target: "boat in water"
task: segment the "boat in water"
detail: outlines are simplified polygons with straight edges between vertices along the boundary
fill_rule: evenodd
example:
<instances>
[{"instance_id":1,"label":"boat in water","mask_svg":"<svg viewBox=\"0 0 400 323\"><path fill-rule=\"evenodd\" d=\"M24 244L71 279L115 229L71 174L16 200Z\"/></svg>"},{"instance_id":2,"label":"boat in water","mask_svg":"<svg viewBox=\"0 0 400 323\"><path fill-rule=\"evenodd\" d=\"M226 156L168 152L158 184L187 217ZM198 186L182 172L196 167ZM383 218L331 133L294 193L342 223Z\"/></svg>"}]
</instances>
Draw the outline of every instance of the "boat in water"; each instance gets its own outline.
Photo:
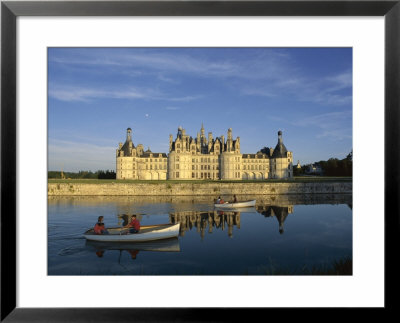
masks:
<instances>
[{"instance_id":1,"label":"boat in water","mask_svg":"<svg viewBox=\"0 0 400 323\"><path fill-rule=\"evenodd\" d=\"M250 201L232 202L226 202L222 204L214 204L214 207L220 209L230 209L241 208L250 207L254 207L256 203L256 200L248 200Z\"/></svg>"},{"instance_id":2,"label":"boat in water","mask_svg":"<svg viewBox=\"0 0 400 323\"><path fill-rule=\"evenodd\" d=\"M171 238L178 237L179 233L180 223L175 224L164 224L141 226L139 233L129 233L129 228L120 227L116 228L107 228L108 234L95 234L93 229L88 230L84 233L84 237L90 241L118 242L136 242L151 241Z\"/></svg>"}]
</instances>

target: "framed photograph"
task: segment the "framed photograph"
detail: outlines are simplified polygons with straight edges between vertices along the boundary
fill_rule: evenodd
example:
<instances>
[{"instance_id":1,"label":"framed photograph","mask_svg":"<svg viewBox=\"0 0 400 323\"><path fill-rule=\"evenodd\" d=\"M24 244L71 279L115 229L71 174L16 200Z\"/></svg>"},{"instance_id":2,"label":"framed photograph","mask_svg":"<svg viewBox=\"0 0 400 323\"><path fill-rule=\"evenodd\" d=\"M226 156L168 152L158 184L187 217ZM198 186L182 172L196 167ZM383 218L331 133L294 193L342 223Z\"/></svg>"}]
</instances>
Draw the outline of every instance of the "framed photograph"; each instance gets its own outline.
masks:
<instances>
[{"instance_id":1,"label":"framed photograph","mask_svg":"<svg viewBox=\"0 0 400 323\"><path fill-rule=\"evenodd\" d=\"M8 322L33 321L88 321L95 315L101 321L151 321L234 320L238 310L255 312L275 308L372 308L389 311L395 306L390 290L397 282L392 254L398 254L399 75L400 1L123 1L63 2L3 1L1 7L2 74L1 133L2 142L1 253L1 320ZM73 178L77 173L83 180L112 179L106 188L81 184ZM163 190L185 190L184 180L195 196L161 197ZM142 192L151 181L152 196L140 197L131 184L133 180ZM317 186L315 177L324 174L336 179ZM123 186L131 196L123 197L117 190ZM201 193L205 182L213 194ZM334 261L334 272L323 266ZM81 169L98 170L81 175ZM266 193L258 196L253 187ZM270 220L268 230L260 228Z\"/></svg>"}]
</instances>

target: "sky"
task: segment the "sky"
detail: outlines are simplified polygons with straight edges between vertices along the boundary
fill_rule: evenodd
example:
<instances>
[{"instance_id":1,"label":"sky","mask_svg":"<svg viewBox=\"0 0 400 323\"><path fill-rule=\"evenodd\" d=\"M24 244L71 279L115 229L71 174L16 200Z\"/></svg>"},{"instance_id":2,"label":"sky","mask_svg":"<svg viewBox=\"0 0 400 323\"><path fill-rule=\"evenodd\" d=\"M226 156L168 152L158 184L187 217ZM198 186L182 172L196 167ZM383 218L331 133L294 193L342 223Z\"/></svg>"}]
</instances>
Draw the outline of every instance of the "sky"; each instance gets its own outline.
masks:
<instances>
[{"instance_id":1,"label":"sky","mask_svg":"<svg viewBox=\"0 0 400 323\"><path fill-rule=\"evenodd\" d=\"M175 139L178 127L186 128L186 133L195 138L203 123L206 135L212 131L213 138L223 135L227 138L227 129L232 128L234 139L240 137L242 153L255 153L264 147L276 147L278 130L283 131L283 141L288 150L293 152L294 163L307 164L331 158L344 159L352 149L352 48L218 48L48 48L48 170L79 171L115 170L116 150L120 142L125 143L127 127L132 129L132 140L135 145L141 144L152 151L168 153L170 133Z\"/></svg>"}]
</instances>

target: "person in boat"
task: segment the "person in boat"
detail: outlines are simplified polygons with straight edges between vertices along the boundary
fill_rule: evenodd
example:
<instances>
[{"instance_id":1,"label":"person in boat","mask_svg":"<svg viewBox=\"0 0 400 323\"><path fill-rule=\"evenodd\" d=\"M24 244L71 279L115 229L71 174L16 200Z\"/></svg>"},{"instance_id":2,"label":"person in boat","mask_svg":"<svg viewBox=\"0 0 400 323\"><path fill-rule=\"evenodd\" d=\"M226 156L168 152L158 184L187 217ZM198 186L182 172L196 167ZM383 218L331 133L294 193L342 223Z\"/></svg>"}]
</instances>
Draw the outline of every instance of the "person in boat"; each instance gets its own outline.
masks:
<instances>
[{"instance_id":1,"label":"person in boat","mask_svg":"<svg viewBox=\"0 0 400 323\"><path fill-rule=\"evenodd\" d=\"M219 202L219 204L224 204L225 203L223 199L221 198Z\"/></svg>"},{"instance_id":2,"label":"person in boat","mask_svg":"<svg viewBox=\"0 0 400 323\"><path fill-rule=\"evenodd\" d=\"M233 197L233 203L237 203L237 198L235 194Z\"/></svg>"},{"instance_id":3,"label":"person in boat","mask_svg":"<svg viewBox=\"0 0 400 323\"><path fill-rule=\"evenodd\" d=\"M103 221L104 217L103 216L99 216L98 218L98 222L95 224L94 229L94 233L97 234L108 234L108 230L106 229L104 224Z\"/></svg>"},{"instance_id":4,"label":"person in boat","mask_svg":"<svg viewBox=\"0 0 400 323\"><path fill-rule=\"evenodd\" d=\"M131 222L127 225L123 227L127 228L131 228L129 230L130 233L138 233L140 229L140 223L137 219L135 214L133 214L131 220Z\"/></svg>"},{"instance_id":5,"label":"person in boat","mask_svg":"<svg viewBox=\"0 0 400 323\"><path fill-rule=\"evenodd\" d=\"M221 199L221 197L219 196L216 201L216 204L219 204Z\"/></svg>"},{"instance_id":6,"label":"person in boat","mask_svg":"<svg viewBox=\"0 0 400 323\"><path fill-rule=\"evenodd\" d=\"M132 260L135 260L137 256L137 255L139 252L139 250L128 250L129 254L130 253Z\"/></svg>"}]
</instances>

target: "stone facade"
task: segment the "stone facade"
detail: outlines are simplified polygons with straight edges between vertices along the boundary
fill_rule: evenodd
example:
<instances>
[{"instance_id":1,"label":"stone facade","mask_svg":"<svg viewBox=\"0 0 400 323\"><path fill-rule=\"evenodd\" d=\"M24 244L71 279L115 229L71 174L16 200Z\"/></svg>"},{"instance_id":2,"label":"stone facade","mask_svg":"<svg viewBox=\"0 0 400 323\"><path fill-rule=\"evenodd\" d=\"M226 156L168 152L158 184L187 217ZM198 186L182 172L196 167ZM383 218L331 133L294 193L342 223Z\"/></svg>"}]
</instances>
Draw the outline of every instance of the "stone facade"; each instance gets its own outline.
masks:
<instances>
[{"instance_id":1,"label":"stone facade","mask_svg":"<svg viewBox=\"0 0 400 323\"><path fill-rule=\"evenodd\" d=\"M265 180L271 178L285 179L293 177L293 157L292 152L288 151L283 143L281 130L278 134L278 142L275 149L270 148L265 151L260 151L255 154L242 154L240 150L240 136L233 140L232 129L228 129L227 138L223 135L214 139L210 131L206 137L203 125L196 138L187 135L185 129L179 127L175 140L170 134L169 143L169 154L159 153L153 153L149 150L144 152L141 143L135 148L131 135L132 131L129 127L125 144L120 143L117 152L117 179L135 179L158 180L172 179L177 180Z\"/></svg>"},{"instance_id":2,"label":"stone facade","mask_svg":"<svg viewBox=\"0 0 400 323\"><path fill-rule=\"evenodd\" d=\"M324 183L314 182L307 183L297 182L284 182L262 181L257 183L241 182L223 182L219 181L199 183L192 183L183 181L179 182L155 182L151 183L131 182L111 182L105 181L105 184L78 183L48 183L48 195L51 196L159 196L169 196L174 198L175 201L178 196L197 196L195 197L210 196L215 197L220 196L226 199L231 199L234 194L244 196L265 195L269 195L273 196L280 195L300 194L310 198L315 194L352 194L352 182L328 182Z\"/></svg>"},{"instance_id":3,"label":"stone facade","mask_svg":"<svg viewBox=\"0 0 400 323\"><path fill-rule=\"evenodd\" d=\"M167 180L167 155L164 153L155 153L150 151L150 148L145 152L141 143L136 148L132 141L132 132L131 128L127 128L127 134L125 144L119 143L119 147L116 152L116 179L157 180Z\"/></svg>"}]
</instances>

